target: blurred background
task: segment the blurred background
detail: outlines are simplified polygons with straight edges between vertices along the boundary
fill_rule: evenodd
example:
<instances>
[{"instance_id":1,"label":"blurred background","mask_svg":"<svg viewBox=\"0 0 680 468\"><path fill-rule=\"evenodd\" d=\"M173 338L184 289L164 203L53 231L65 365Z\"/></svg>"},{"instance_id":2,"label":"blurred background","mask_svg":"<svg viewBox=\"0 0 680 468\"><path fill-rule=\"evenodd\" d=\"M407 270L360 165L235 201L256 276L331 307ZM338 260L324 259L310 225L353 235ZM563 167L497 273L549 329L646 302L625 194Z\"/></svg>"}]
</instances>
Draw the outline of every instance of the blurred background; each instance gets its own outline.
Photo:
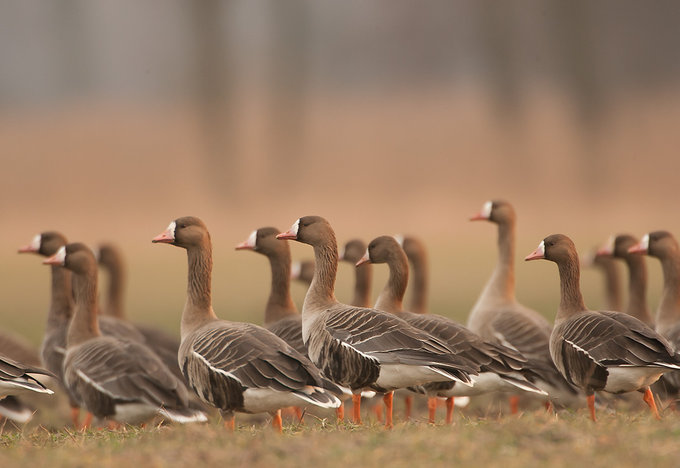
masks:
<instances>
[{"instance_id":1,"label":"blurred background","mask_svg":"<svg viewBox=\"0 0 680 468\"><path fill-rule=\"evenodd\" d=\"M247 0L186 2L178 0L90 0L51 2L24 0L0 5L0 107L2 248L0 252L1 328L13 329L39 343L49 300L49 271L36 256L17 255L15 250L41 231L58 229L74 241L118 243L126 254L129 276L127 308L131 317L177 330L185 296L186 263L184 250L149 243L172 219L189 214L201 217L211 229L215 258L213 284L215 309L220 317L260 323L269 286L268 264L262 256L232 250L256 228L273 224L284 231L300 216L319 213L333 223L339 241L399 233L418 234L429 246L432 272L431 310L463 321L496 262L495 226L467 221L487 199L502 198L513 202L518 214L518 298L552 318L559 300L557 269L546 261L526 264L520 260L551 232L570 234L581 251L589 250L615 232L642 233L661 228L678 232L677 204L680 136L680 3L673 1L469 1ZM602 277L590 269L581 276L588 305L602 306ZM349 265L340 266L337 298L349 301L353 271ZM650 259L650 301L654 309L661 287L659 265ZM311 248L294 244L294 258L312 258ZM375 267L375 293L386 277L386 267ZM299 305L305 288L293 285L294 295Z\"/></svg>"}]
</instances>

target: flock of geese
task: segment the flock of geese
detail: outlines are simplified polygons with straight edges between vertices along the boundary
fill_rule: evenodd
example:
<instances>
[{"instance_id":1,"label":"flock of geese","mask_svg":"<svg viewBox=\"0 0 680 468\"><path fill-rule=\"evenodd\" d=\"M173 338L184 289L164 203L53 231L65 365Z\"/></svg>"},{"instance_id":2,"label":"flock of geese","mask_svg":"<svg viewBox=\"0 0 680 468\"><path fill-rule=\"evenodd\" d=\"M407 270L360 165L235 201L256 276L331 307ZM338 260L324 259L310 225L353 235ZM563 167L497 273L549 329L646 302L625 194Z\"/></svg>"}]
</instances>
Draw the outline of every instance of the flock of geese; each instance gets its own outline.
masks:
<instances>
[{"instance_id":1,"label":"flock of geese","mask_svg":"<svg viewBox=\"0 0 680 468\"><path fill-rule=\"evenodd\" d=\"M680 249L669 232L651 232L638 241L630 235L615 236L595 254L600 264L617 257L626 261L630 272L630 301L624 312L588 310L579 289L580 262L575 246L565 234L548 235L525 260L545 259L557 263L562 294L554 325L537 312L522 305L515 299L515 211L506 201L488 201L472 220L486 220L498 225L499 262L471 312L466 326L427 312L427 260L424 246L417 238L381 236L366 244L354 239L339 253L333 228L323 217L302 216L285 233L271 227L258 229L235 248L267 255L273 279L262 326L220 319L211 306L212 243L206 224L196 217L179 217L151 242L185 248L188 260L187 299L182 313L180 340L152 327L136 325L126 319L121 298L124 271L117 248L103 245L96 253L82 243L71 243L59 232L42 232L18 252L40 254L51 267L51 302L39 359L9 335L0 335L0 399L0 414L23 423L34 414L15 396L25 392L52 393L43 377L51 376L68 395L74 427L89 427L94 416L102 425L143 424L155 417L180 423L203 422L212 408L219 410L227 428L235 429L234 413L270 413L275 429L282 429L281 408L293 407L301 419L307 409L335 410L338 419L344 418L344 401L353 399L352 421L361 423L361 399L380 395L384 403L386 428L393 427L393 392L404 396L409 418L414 394L427 395L430 421L434 420L438 400L446 399L446 422L451 423L455 399L499 391L509 396L511 412L516 413L520 397L542 400L548 408L571 407L586 399L591 417L595 421L595 392L621 393L639 391L655 416L659 417L652 385L662 399L674 402L680 388L680 356L674 351L680 340ZM646 272L642 253L660 259L666 283L655 321L646 305ZM338 261L356 263L356 290L351 306L338 302L334 293ZM389 279L374 305L370 307L370 264L388 264ZM288 240L312 246L315 262L292 264ZM300 314L290 296L291 277L310 284ZM109 299L104 307L98 306L98 262L109 272ZM415 286L412 303L407 310L402 302L409 278L409 261ZM81 408L87 413L81 422Z\"/></svg>"}]
</instances>

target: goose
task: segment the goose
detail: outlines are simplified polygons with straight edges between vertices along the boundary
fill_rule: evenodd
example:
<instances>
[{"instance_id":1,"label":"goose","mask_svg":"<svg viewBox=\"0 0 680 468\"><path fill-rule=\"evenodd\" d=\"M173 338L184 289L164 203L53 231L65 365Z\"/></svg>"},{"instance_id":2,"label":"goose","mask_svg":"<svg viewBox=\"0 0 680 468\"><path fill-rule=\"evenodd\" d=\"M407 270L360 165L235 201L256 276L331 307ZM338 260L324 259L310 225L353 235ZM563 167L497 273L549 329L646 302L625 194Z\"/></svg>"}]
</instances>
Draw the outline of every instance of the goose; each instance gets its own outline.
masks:
<instances>
[{"instance_id":1,"label":"goose","mask_svg":"<svg viewBox=\"0 0 680 468\"><path fill-rule=\"evenodd\" d=\"M288 243L278 241L275 236L281 231L273 227L265 227L253 231L247 239L236 246L236 250L250 250L262 254L268 258L271 270L271 291L265 308L264 327L281 338L302 354L306 355L307 351L302 338L302 326L301 317L290 295L291 257Z\"/></svg>"},{"instance_id":2,"label":"goose","mask_svg":"<svg viewBox=\"0 0 680 468\"><path fill-rule=\"evenodd\" d=\"M315 256L315 276L305 297L302 313L303 337L311 359L329 378L338 384L351 388L356 397L361 390L367 389L385 393L384 399L386 410L385 427L392 428L392 410L393 390L432 382L455 381L471 386L470 375L476 375L479 369L477 365L458 355L444 342L410 325L405 321L391 314L373 309L350 306L336 301L334 289L338 263L338 250L334 232L328 221L318 216L306 216L298 219L288 231L280 234L276 238L293 240L313 246ZM358 413L360 398L354 398L354 411Z\"/></svg>"},{"instance_id":3,"label":"goose","mask_svg":"<svg viewBox=\"0 0 680 468\"><path fill-rule=\"evenodd\" d=\"M397 240L391 236L381 236L371 241L364 255L357 264L372 263L386 263L389 268L389 278L375 305L376 309L392 313L412 325L446 342L459 356L463 356L478 365L480 369L479 376L472 376L473 387L461 385L455 382L441 382L422 385L417 391L429 395L430 422L434 423L434 411L436 407L436 397L446 398L447 410L446 423L451 424L455 397L467 397L495 391L520 390L534 392L544 396L548 394L532 384L521 373L526 360L519 352L484 340L463 326L443 316L413 313L403 309L403 299L407 286L409 275L407 256Z\"/></svg>"},{"instance_id":4,"label":"goose","mask_svg":"<svg viewBox=\"0 0 680 468\"><path fill-rule=\"evenodd\" d=\"M641 321L622 312L589 310L585 305L580 290L580 266L577 252L571 239L563 234L554 234L542 240L536 250L526 257L526 261L544 259L556 263L559 269L561 298L550 340L550 350L553 361L560 372L569 382L585 391L591 419L595 422L595 391L603 391L616 394L634 391L641 391L655 418L660 418L650 386L664 373L680 369L680 358L667 340Z\"/></svg>"},{"instance_id":5,"label":"goose","mask_svg":"<svg viewBox=\"0 0 680 468\"><path fill-rule=\"evenodd\" d=\"M609 238L606 244L597 250L596 259L603 258L620 259L626 262L629 273L629 280L628 284L629 294L629 299L626 308L612 309L608 310L622 311L640 320L652 328L654 328L654 320L649 310L646 299L647 283L647 269L643 258L639 255L627 251L639 242L634 236L627 234L618 234Z\"/></svg>"},{"instance_id":6,"label":"goose","mask_svg":"<svg viewBox=\"0 0 680 468\"><path fill-rule=\"evenodd\" d=\"M181 318L181 343L178 357L183 374L196 394L204 401L220 410L227 429L234 430L234 412L256 413L267 412L273 415L273 426L280 432L282 428L280 408L308 404L326 408L337 408L341 403L331 392L323 388L324 380L320 372L307 358L270 331L252 324L220 320L213 311L211 297L212 245L207 226L198 218L189 216L173 220L164 232L153 238L152 243L164 243L183 248L187 251L188 265L187 298Z\"/></svg>"},{"instance_id":7,"label":"goose","mask_svg":"<svg viewBox=\"0 0 680 468\"><path fill-rule=\"evenodd\" d=\"M160 357L168 368L179 378L183 379L177 360L177 354L179 347L179 340L158 327L133 323L128 320L124 304L124 293L126 276L125 271L125 264L121 250L115 245L111 243L105 243L98 246L96 257L99 265L108 275L108 286L104 304L101 310L103 316L110 317L114 320L129 324L143 337L142 341Z\"/></svg>"},{"instance_id":8,"label":"goose","mask_svg":"<svg viewBox=\"0 0 680 468\"><path fill-rule=\"evenodd\" d=\"M310 285L313 278L314 272L314 260L306 260L304 261L296 261L292 262L291 267L291 279L299 282L308 286Z\"/></svg>"},{"instance_id":9,"label":"goose","mask_svg":"<svg viewBox=\"0 0 680 468\"><path fill-rule=\"evenodd\" d=\"M497 200L485 202L480 212L471 218L472 221L485 220L497 224L499 259L495 269L472 309L467 322L467 327L485 339L517 350L528 360L528 367L539 375L537 385L549 394L549 403L556 403L562 406L574 405L577 401L578 391L566 381L558 371L551 359L549 348L549 343L552 326L544 316L518 302L515 296L515 270L514 272L516 214L511 204L506 201ZM519 400L516 395L510 399L511 413L517 413Z\"/></svg>"},{"instance_id":10,"label":"goose","mask_svg":"<svg viewBox=\"0 0 680 468\"><path fill-rule=\"evenodd\" d=\"M188 408L188 391L180 380L172 374L156 354L140 342L102 335L99 329L97 307L97 264L93 251L82 243L71 243L60 248L56 254L44 260L43 264L60 266L72 272L75 306L72 320L68 329L66 354L64 358L64 383L72 397L98 418L109 419L121 424L141 424L158 414L175 422L183 423L208 421L204 413Z\"/></svg>"},{"instance_id":11,"label":"goose","mask_svg":"<svg viewBox=\"0 0 680 468\"><path fill-rule=\"evenodd\" d=\"M40 352L43 365L63 384L64 380L63 369L63 363L66 352L67 335L74 305L70 271L57 265L51 265L51 295L50 304L47 316L47 323ZM50 257L57 253L59 249L68 243L65 235L57 231L45 231L34 236L30 243L18 249L18 253L32 253L45 257ZM143 342L144 338L132 325L113 317L102 316L99 320L99 326L102 334ZM71 409L71 417L74 427L79 428L87 427L91 423L92 415L88 414L81 425L79 421L79 403L69 394L69 402Z\"/></svg>"},{"instance_id":12,"label":"goose","mask_svg":"<svg viewBox=\"0 0 680 468\"><path fill-rule=\"evenodd\" d=\"M33 346L20 336L12 333L0 331L0 355L32 367L39 367L41 364L39 353ZM0 400L0 418L5 417L20 424L24 424L28 422L32 419L35 409L21 400L21 398L10 395Z\"/></svg>"},{"instance_id":13,"label":"goose","mask_svg":"<svg viewBox=\"0 0 680 468\"><path fill-rule=\"evenodd\" d=\"M48 388L37 379L34 374L46 375L51 376L52 374L48 371L37 367L29 366L17 362L3 355L0 355L0 399L10 396L33 392L48 394L53 394L53 391Z\"/></svg>"},{"instance_id":14,"label":"goose","mask_svg":"<svg viewBox=\"0 0 680 468\"><path fill-rule=\"evenodd\" d=\"M654 231L646 234L641 238L640 242L630 247L629 252L634 255L645 254L657 258L662 265L664 286L661 299L656 312L656 331L669 340L676 350L680 348L680 248L674 236L669 231ZM675 398L680 390L680 373L672 372L663 376L659 390L670 397Z\"/></svg>"},{"instance_id":15,"label":"goose","mask_svg":"<svg viewBox=\"0 0 680 468\"><path fill-rule=\"evenodd\" d=\"M616 260L610 255L597 254L599 249L593 249L581 257L581 265L585 268L594 268L600 271L604 277L605 301L605 310L623 311L623 303L621 282L620 273Z\"/></svg>"},{"instance_id":16,"label":"goose","mask_svg":"<svg viewBox=\"0 0 680 468\"><path fill-rule=\"evenodd\" d=\"M427 250L423 241L416 237L405 235L399 235L394 237L403 249L411 266L413 281L410 304L408 310L413 313L424 314L428 313L428 288L429 276Z\"/></svg>"},{"instance_id":17,"label":"goose","mask_svg":"<svg viewBox=\"0 0 680 468\"><path fill-rule=\"evenodd\" d=\"M366 243L359 239L353 239L345 243L344 248L339 253L338 260L349 263L353 266L355 276L354 291L354 295L352 301L348 304L358 307L370 307L372 282L372 269L369 263L359 268L356 267L357 262L362 258L366 249Z\"/></svg>"}]
</instances>

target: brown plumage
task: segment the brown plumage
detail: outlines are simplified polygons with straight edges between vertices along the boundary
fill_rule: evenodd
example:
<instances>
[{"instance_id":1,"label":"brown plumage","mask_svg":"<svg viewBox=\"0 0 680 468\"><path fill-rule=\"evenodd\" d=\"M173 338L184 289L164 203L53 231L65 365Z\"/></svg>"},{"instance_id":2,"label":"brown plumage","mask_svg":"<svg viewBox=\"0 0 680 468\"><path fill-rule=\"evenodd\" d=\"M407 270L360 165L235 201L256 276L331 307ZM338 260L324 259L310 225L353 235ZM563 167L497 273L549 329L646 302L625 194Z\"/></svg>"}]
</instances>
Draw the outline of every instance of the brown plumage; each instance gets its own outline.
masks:
<instances>
[{"instance_id":1,"label":"brown plumage","mask_svg":"<svg viewBox=\"0 0 680 468\"><path fill-rule=\"evenodd\" d=\"M565 235L555 234L545 238L526 260L545 259L555 262L559 268L561 298L550 340L551 355L558 369L569 382L583 389L587 396L592 419L595 420L594 403L594 391L606 391L612 393L623 393L637 390L645 393L645 399L657 418L658 414L649 386L664 373L680 368L680 359L668 341L641 321L624 313L611 311L591 311L585 306L580 289L579 259L573 242Z\"/></svg>"},{"instance_id":2,"label":"brown plumage","mask_svg":"<svg viewBox=\"0 0 680 468\"><path fill-rule=\"evenodd\" d=\"M383 392L390 392L394 389L436 381L458 381L470 385L470 375L478 372L478 366L454 353L444 342L412 326L391 314L373 309L355 307L339 303L335 298L334 289L338 260L337 244L333 230L326 220L317 216L306 216L298 220L288 232L279 235L279 239L292 239L313 246L315 255L315 275L305 298L303 309L303 335L310 357L329 378L339 384L350 388L356 393L363 389L372 389ZM387 427L391 427L391 393L384 397L388 408Z\"/></svg>"},{"instance_id":3,"label":"brown plumage","mask_svg":"<svg viewBox=\"0 0 680 468\"><path fill-rule=\"evenodd\" d=\"M233 322L218 319L213 310L211 299L212 246L207 227L200 219L193 217L184 217L173 221L165 232L153 239L153 242L167 243L186 249L188 260L187 300L182 314L179 359L185 377L196 394L204 401L218 408L233 428L233 412L271 412L274 416L275 424L280 431L280 407L308 404L324 407L337 407L340 403L336 397L322 388L323 379L318 369L304 356L274 334L263 328L252 324Z\"/></svg>"},{"instance_id":4,"label":"brown plumage","mask_svg":"<svg viewBox=\"0 0 680 468\"><path fill-rule=\"evenodd\" d=\"M549 345L552 326L545 317L519 303L515 296L515 236L516 214L511 204L505 201L488 201L472 220L486 220L498 225L498 243L499 257L496 267L471 312L467 324L468 328L485 339L518 350L528 361L527 367L533 370L539 377L537 384L550 395L550 400L555 403L569 406L577 403L578 391L564 379L555 366L550 356Z\"/></svg>"},{"instance_id":5,"label":"brown plumage","mask_svg":"<svg viewBox=\"0 0 680 468\"><path fill-rule=\"evenodd\" d=\"M156 326L145 324L132 323L128 319L124 304L124 295L126 279L125 264L122 253L117 246L107 243L99 246L97 258L99 264L107 274L109 279L106 297L101 309L102 315L130 325L141 337L142 342L158 355L168 368L179 378L183 379L177 360L177 354L179 347L179 339Z\"/></svg>"},{"instance_id":6,"label":"brown plumage","mask_svg":"<svg viewBox=\"0 0 680 468\"><path fill-rule=\"evenodd\" d=\"M360 262L385 263L389 266L389 278L376 303L375 308L392 313L418 328L445 341L458 356L462 356L478 365L480 370L480 378L472 377L473 386L469 387L453 382L442 382L426 384L418 388L419 392L428 394L432 397L438 396L452 399L456 396L471 396L494 391L523 390L545 395L543 391L537 388L521 374L527 360L517 351L486 341L465 327L445 317L434 315L414 313L403 309L403 300L409 277L407 256L396 239L390 236L382 236L371 241L365 254ZM451 415L447 413L447 421L450 422ZM453 409L453 399L449 407Z\"/></svg>"},{"instance_id":7,"label":"brown plumage","mask_svg":"<svg viewBox=\"0 0 680 468\"><path fill-rule=\"evenodd\" d=\"M290 295L291 263L290 249L288 243L278 241L275 236L280 232L277 228L265 227L253 231L247 240L237 245L236 250L251 250L266 256L270 263L271 275L271 286L269 298L265 307L264 326L269 330L281 338L302 354L306 355L306 348L302 339L302 328L301 317Z\"/></svg>"},{"instance_id":8,"label":"brown plumage","mask_svg":"<svg viewBox=\"0 0 680 468\"><path fill-rule=\"evenodd\" d=\"M75 243L63 247L43 263L62 266L72 272L75 307L67 335L67 349L64 361L64 382L72 397L98 418L109 418L118 422L134 424L143 422L157 414L177 422L197 422L206 420L205 414L188 408L188 392L183 383L169 371L156 354L140 342L109 336L101 336L97 311L97 266L93 252L83 244Z\"/></svg>"},{"instance_id":9,"label":"brown plumage","mask_svg":"<svg viewBox=\"0 0 680 468\"><path fill-rule=\"evenodd\" d=\"M597 250L596 259L610 258L623 260L627 266L629 274L628 288L629 296L628 303L625 309L621 308L608 309L624 312L642 321L652 328L654 328L654 320L649 310L646 299L647 283L647 270L645 262L641 256L627 251L639 242L633 235L625 234L619 234L610 238L606 245Z\"/></svg>"}]
</instances>

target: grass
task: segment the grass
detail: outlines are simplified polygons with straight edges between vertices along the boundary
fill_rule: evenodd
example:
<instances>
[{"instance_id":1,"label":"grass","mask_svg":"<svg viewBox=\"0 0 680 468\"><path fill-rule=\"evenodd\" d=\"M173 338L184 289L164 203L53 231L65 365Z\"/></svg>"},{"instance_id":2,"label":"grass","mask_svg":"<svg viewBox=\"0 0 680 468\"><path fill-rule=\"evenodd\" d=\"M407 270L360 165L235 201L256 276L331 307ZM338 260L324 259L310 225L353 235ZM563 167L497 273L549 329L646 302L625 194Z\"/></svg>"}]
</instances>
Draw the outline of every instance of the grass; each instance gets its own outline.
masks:
<instances>
[{"instance_id":1,"label":"grass","mask_svg":"<svg viewBox=\"0 0 680 468\"><path fill-rule=\"evenodd\" d=\"M528 410L518 416L483 415L473 409L457 410L454 426L430 425L422 421L398 422L392 431L385 431L377 421L369 420L362 426L346 423L336 424L333 420L307 416L304 425L289 422L281 435L275 434L264 422L248 423L248 417L239 417L239 427L235 433L226 432L216 417L208 425L129 427L115 431L106 429L81 432L67 429L49 430L41 426L21 431L4 431L0 437L0 466L102 466L187 466L221 465L226 466L405 466L502 466L506 468L525 466L677 466L680 419L674 414L666 414L662 421L656 421L638 406L617 411L599 411L599 422L593 425L585 411L562 411L553 416L540 410Z\"/></svg>"}]
</instances>

